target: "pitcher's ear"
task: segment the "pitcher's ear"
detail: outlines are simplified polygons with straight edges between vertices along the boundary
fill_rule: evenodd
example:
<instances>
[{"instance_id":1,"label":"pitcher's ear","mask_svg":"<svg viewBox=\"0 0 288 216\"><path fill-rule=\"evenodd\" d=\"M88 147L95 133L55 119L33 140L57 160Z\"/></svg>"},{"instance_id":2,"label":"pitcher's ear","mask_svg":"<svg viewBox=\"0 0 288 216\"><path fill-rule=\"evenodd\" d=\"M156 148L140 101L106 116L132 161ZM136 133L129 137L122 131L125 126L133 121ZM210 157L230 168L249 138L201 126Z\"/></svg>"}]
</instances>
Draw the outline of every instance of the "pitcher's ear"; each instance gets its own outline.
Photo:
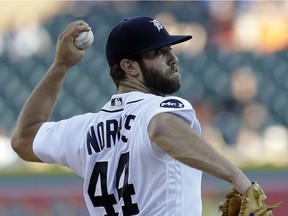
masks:
<instances>
[{"instance_id":1,"label":"pitcher's ear","mask_svg":"<svg viewBox=\"0 0 288 216\"><path fill-rule=\"evenodd\" d=\"M135 61L128 59L123 59L120 63L120 65L121 69L125 71L126 73L131 75L134 76L138 74L138 69L136 69L140 67L137 67L137 65L138 63Z\"/></svg>"}]
</instances>

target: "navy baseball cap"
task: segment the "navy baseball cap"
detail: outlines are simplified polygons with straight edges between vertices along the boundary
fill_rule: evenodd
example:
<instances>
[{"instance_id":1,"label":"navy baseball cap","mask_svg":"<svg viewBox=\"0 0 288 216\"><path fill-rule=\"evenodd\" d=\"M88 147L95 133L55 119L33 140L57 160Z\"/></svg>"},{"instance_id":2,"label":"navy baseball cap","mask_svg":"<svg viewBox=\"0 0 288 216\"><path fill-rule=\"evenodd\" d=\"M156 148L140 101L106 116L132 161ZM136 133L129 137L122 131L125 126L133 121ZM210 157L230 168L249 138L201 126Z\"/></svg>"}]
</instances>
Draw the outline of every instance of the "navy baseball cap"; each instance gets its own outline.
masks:
<instances>
[{"instance_id":1,"label":"navy baseball cap","mask_svg":"<svg viewBox=\"0 0 288 216\"><path fill-rule=\"evenodd\" d=\"M188 40L193 37L190 35L170 35L161 23L158 21L149 17L134 17L136 18L126 19L112 29L108 37L106 44L106 56L108 63L110 67L120 62L125 58L129 59L131 57L156 49L164 47L168 45L172 45L180 43Z\"/></svg>"}]
</instances>

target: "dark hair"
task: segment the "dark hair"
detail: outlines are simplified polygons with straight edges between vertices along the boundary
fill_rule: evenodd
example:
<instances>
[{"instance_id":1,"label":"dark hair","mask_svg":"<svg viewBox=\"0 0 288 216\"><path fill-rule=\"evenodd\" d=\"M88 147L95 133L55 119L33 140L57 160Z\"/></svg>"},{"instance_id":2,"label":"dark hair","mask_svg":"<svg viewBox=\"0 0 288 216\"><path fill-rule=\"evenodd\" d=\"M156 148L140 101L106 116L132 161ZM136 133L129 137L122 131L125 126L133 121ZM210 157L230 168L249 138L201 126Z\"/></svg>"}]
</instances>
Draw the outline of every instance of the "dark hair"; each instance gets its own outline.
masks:
<instances>
[{"instance_id":1,"label":"dark hair","mask_svg":"<svg viewBox=\"0 0 288 216\"><path fill-rule=\"evenodd\" d=\"M126 78L126 74L124 70L121 68L120 63L113 65L110 69L110 75L117 88L118 89L120 82L120 81L125 79ZM128 59L131 59L129 60L137 61L138 63L142 62L142 55L137 55Z\"/></svg>"}]
</instances>

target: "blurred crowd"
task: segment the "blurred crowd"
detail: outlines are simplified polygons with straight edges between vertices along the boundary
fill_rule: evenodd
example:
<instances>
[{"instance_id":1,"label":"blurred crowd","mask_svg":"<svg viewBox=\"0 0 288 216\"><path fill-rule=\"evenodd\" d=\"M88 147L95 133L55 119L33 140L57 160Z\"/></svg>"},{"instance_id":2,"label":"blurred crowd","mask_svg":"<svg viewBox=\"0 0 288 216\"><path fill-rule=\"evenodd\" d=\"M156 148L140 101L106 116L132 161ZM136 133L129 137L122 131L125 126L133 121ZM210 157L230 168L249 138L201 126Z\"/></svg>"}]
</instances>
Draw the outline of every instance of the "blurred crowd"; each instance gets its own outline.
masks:
<instances>
[{"instance_id":1,"label":"blurred crowd","mask_svg":"<svg viewBox=\"0 0 288 216\"><path fill-rule=\"evenodd\" d=\"M266 166L284 167L288 165L288 109L288 1L161 1L157 2L147 1L107 1L73 1L46 1L17 3L13 2L0 3L0 13L3 18L0 23L0 169L23 166L10 147L10 135L20 110L28 96L53 60L55 44L58 36L68 23L77 19L82 19L89 23L95 35L95 42L92 48L87 50L84 58L68 77L52 118L54 120L65 118L88 111L97 111L115 90L108 74L108 67L105 58L103 45L110 29L117 23L128 16L146 15L159 19L172 34L192 34L193 39L174 48L179 56L182 75L182 88L178 94L189 100L195 109L202 126L202 135L227 157L241 166L251 167Z\"/></svg>"}]
</instances>

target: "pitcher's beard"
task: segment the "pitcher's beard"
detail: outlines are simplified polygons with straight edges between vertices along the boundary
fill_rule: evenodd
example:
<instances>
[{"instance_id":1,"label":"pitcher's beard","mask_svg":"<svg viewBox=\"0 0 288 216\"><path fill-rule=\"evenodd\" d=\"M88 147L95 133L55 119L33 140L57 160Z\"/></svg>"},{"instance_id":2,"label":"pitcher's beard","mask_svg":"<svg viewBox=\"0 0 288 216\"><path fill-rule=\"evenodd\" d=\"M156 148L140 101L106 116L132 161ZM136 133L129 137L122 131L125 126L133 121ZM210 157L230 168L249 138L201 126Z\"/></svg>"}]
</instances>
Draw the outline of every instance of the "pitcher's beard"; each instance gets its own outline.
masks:
<instances>
[{"instance_id":1,"label":"pitcher's beard","mask_svg":"<svg viewBox=\"0 0 288 216\"><path fill-rule=\"evenodd\" d=\"M176 92L180 89L180 79L181 77L176 68L171 68L170 70L166 70L163 74L160 70L148 68L143 62L139 62L141 68L145 86L150 89L154 91L158 92L159 95L163 95L172 94Z\"/></svg>"}]
</instances>

